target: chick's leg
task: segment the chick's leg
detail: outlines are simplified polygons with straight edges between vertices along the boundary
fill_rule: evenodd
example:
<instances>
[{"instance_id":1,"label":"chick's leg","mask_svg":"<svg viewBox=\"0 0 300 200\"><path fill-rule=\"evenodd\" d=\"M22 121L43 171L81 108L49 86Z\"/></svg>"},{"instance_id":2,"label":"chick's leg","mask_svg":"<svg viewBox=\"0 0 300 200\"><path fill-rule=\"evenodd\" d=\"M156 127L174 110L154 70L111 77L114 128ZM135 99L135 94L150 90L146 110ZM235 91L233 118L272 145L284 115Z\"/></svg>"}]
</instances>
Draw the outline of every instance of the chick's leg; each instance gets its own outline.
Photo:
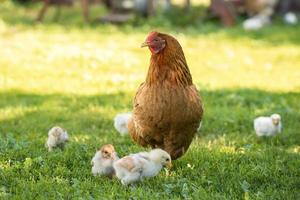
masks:
<instances>
[{"instance_id":1,"label":"chick's leg","mask_svg":"<svg viewBox=\"0 0 300 200\"><path fill-rule=\"evenodd\" d=\"M135 173L130 173L125 176L121 181L121 182L123 185L127 185L138 181L140 180L140 173L138 172L133 172Z\"/></svg>"},{"instance_id":2,"label":"chick's leg","mask_svg":"<svg viewBox=\"0 0 300 200\"><path fill-rule=\"evenodd\" d=\"M147 144L141 136L138 135L140 134L138 134L134 125L133 119L132 117L129 121L127 127L128 125L128 128L129 134L134 141L140 145L144 147L148 146L147 145Z\"/></svg>"},{"instance_id":3,"label":"chick's leg","mask_svg":"<svg viewBox=\"0 0 300 200\"><path fill-rule=\"evenodd\" d=\"M116 177L121 180L122 180L126 173L128 173L128 171L126 170L121 166L120 165L117 161L113 166L115 173Z\"/></svg>"},{"instance_id":4,"label":"chick's leg","mask_svg":"<svg viewBox=\"0 0 300 200\"><path fill-rule=\"evenodd\" d=\"M49 141L47 141L46 146L47 147L49 152L52 151L55 146L55 144L53 142Z\"/></svg>"}]
</instances>

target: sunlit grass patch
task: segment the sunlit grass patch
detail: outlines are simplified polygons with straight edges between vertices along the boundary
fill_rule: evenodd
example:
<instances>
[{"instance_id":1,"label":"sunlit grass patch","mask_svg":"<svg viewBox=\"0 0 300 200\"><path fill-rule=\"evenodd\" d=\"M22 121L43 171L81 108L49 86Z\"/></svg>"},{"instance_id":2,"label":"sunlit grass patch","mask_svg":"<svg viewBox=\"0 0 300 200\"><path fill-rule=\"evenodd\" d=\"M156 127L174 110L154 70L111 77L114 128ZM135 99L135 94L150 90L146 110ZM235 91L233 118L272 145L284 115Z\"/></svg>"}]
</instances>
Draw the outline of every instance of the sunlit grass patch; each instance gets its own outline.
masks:
<instances>
[{"instance_id":1,"label":"sunlit grass patch","mask_svg":"<svg viewBox=\"0 0 300 200\"><path fill-rule=\"evenodd\" d=\"M203 5L207 5L207 0L200 0L191 15L181 19L172 17L178 13L163 14L148 21L142 19L120 26L93 23L83 24L79 6L67 10L58 21L53 21L54 9L50 11L44 23L35 23L34 18L40 5L25 7L17 6L7 1L0 5L0 198L27 199L201 199L299 199L300 161L299 149L300 93L300 31L299 26L289 27L278 22L258 32L244 32L240 26L228 29L224 29L210 22L204 23L193 16L202 16ZM98 148L105 143L113 143L120 156L145 150L133 143L130 137L121 137L113 127L113 119L116 113L131 111L135 91L146 76L150 54L148 50L139 48L149 31L154 29L170 33L178 39L182 46L195 83L199 89L205 106L205 112L202 126L186 155L175 162L172 170L163 170L157 177L147 180L132 187L123 187L119 181L92 176L90 161ZM260 115L269 115L276 112L280 113L283 120L283 133L271 138L257 138L253 129L253 119ZM58 149L49 153L45 147L48 129L56 125L64 127L70 136L70 141L63 150ZM96 17L106 10L93 8L92 16Z\"/></svg>"}]
</instances>

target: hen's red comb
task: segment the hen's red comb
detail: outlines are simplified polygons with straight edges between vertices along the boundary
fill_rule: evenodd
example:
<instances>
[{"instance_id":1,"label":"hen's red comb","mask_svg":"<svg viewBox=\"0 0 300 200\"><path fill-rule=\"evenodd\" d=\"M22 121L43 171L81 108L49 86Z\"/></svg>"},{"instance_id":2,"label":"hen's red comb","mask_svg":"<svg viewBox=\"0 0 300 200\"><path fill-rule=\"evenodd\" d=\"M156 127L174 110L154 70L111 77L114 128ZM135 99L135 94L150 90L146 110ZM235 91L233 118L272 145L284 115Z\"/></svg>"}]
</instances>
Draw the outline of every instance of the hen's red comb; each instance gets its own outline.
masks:
<instances>
[{"instance_id":1,"label":"hen's red comb","mask_svg":"<svg viewBox=\"0 0 300 200\"><path fill-rule=\"evenodd\" d=\"M149 33L147 39L147 41L151 41L152 39L158 35L158 32L154 31L153 31Z\"/></svg>"}]
</instances>

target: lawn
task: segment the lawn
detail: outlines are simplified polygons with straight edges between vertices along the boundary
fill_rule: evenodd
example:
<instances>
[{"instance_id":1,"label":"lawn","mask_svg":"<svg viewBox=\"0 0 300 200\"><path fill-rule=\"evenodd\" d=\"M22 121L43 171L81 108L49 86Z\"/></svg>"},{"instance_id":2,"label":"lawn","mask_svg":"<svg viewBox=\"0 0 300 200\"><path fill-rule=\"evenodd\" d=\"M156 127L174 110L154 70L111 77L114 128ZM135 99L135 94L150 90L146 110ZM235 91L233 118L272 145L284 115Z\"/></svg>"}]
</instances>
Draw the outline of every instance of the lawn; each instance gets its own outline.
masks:
<instances>
[{"instance_id":1,"label":"lawn","mask_svg":"<svg viewBox=\"0 0 300 200\"><path fill-rule=\"evenodd\" d=\"M23 7L4 0L0 5L0 199L264 199L269 200L300 199L300 26L290 27L277 20L273 25L258 32L244 32L240 25L226 30L216 23L200 21L206 1L200 1L190 14L179 19L173 17L184 13L178 11L147 20L137 19L125 25L119 26L92 23L83 24L78 7L66 9L59 20L54 23L52 9L47 16L44 23L35 23L33 19L41 5ZM106 143L113 143L120 156L144 150L132 142L129 137L120 137L113 127L113 119L116 113L131 111L135 90L145 78L149 62L149 50L138 48L150 30L157 30L174 35L182 45L192 74L194 83L199 89L205 105L205 113L202 127L185 156L173 162L174 166L170 171L164 170L157 177L146 180L132 187L123 187L117 179L111 180L92 176L90 162L97 148ZM280 113L283 119L283 133L271 138L257 138L252 127L253 119L260 115L269 115L276 112ZM68 130L70 141L63 151L59 150L49 153L44 146L48 130L57 124ZM93 18L99 14L95 7L92 11ZM106 11L100 7L101 13Z\"/></svg>"}]
</instances>

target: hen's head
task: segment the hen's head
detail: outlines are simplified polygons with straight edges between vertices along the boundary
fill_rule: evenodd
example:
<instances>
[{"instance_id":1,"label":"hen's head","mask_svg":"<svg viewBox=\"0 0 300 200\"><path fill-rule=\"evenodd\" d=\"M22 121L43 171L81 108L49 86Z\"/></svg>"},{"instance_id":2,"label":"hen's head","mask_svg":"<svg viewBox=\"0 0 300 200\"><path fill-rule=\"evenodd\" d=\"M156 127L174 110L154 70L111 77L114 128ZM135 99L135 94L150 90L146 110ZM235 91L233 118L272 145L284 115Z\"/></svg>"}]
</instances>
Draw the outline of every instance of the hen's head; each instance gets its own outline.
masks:
<instances>
[{"instance_id":1,"label":"hen's head","mask_svg":"<svg viewBox=\"0 0 300 200\"><path fill-rule=\"evenodd\" d=\"M150 32L147 37L145 41L140 47L148 47L152 54L150 60L150 64L146 81L147 84L161 83L166 81L172 84L181 85L192 85L192 78L185 59L184 53L181 46L177 40L172 36L167 34L156 32ZM168 72L172 71L172 73Z\"/></svg>"},{"instance_id":2,"label":"hen's head","mask_svg":"<svg viewBox=\"0 0 300 200\"><path fill-rule=\"evenodd\" d=\"M177 40L171 36L166 34L161 33L154 31L149 33L144 43L142 43L141 47L148 47L150 50L152 54L157 54L161 52L166 49L174 49L181 48L181 47Z\"/></svg>"}]
</instances>

